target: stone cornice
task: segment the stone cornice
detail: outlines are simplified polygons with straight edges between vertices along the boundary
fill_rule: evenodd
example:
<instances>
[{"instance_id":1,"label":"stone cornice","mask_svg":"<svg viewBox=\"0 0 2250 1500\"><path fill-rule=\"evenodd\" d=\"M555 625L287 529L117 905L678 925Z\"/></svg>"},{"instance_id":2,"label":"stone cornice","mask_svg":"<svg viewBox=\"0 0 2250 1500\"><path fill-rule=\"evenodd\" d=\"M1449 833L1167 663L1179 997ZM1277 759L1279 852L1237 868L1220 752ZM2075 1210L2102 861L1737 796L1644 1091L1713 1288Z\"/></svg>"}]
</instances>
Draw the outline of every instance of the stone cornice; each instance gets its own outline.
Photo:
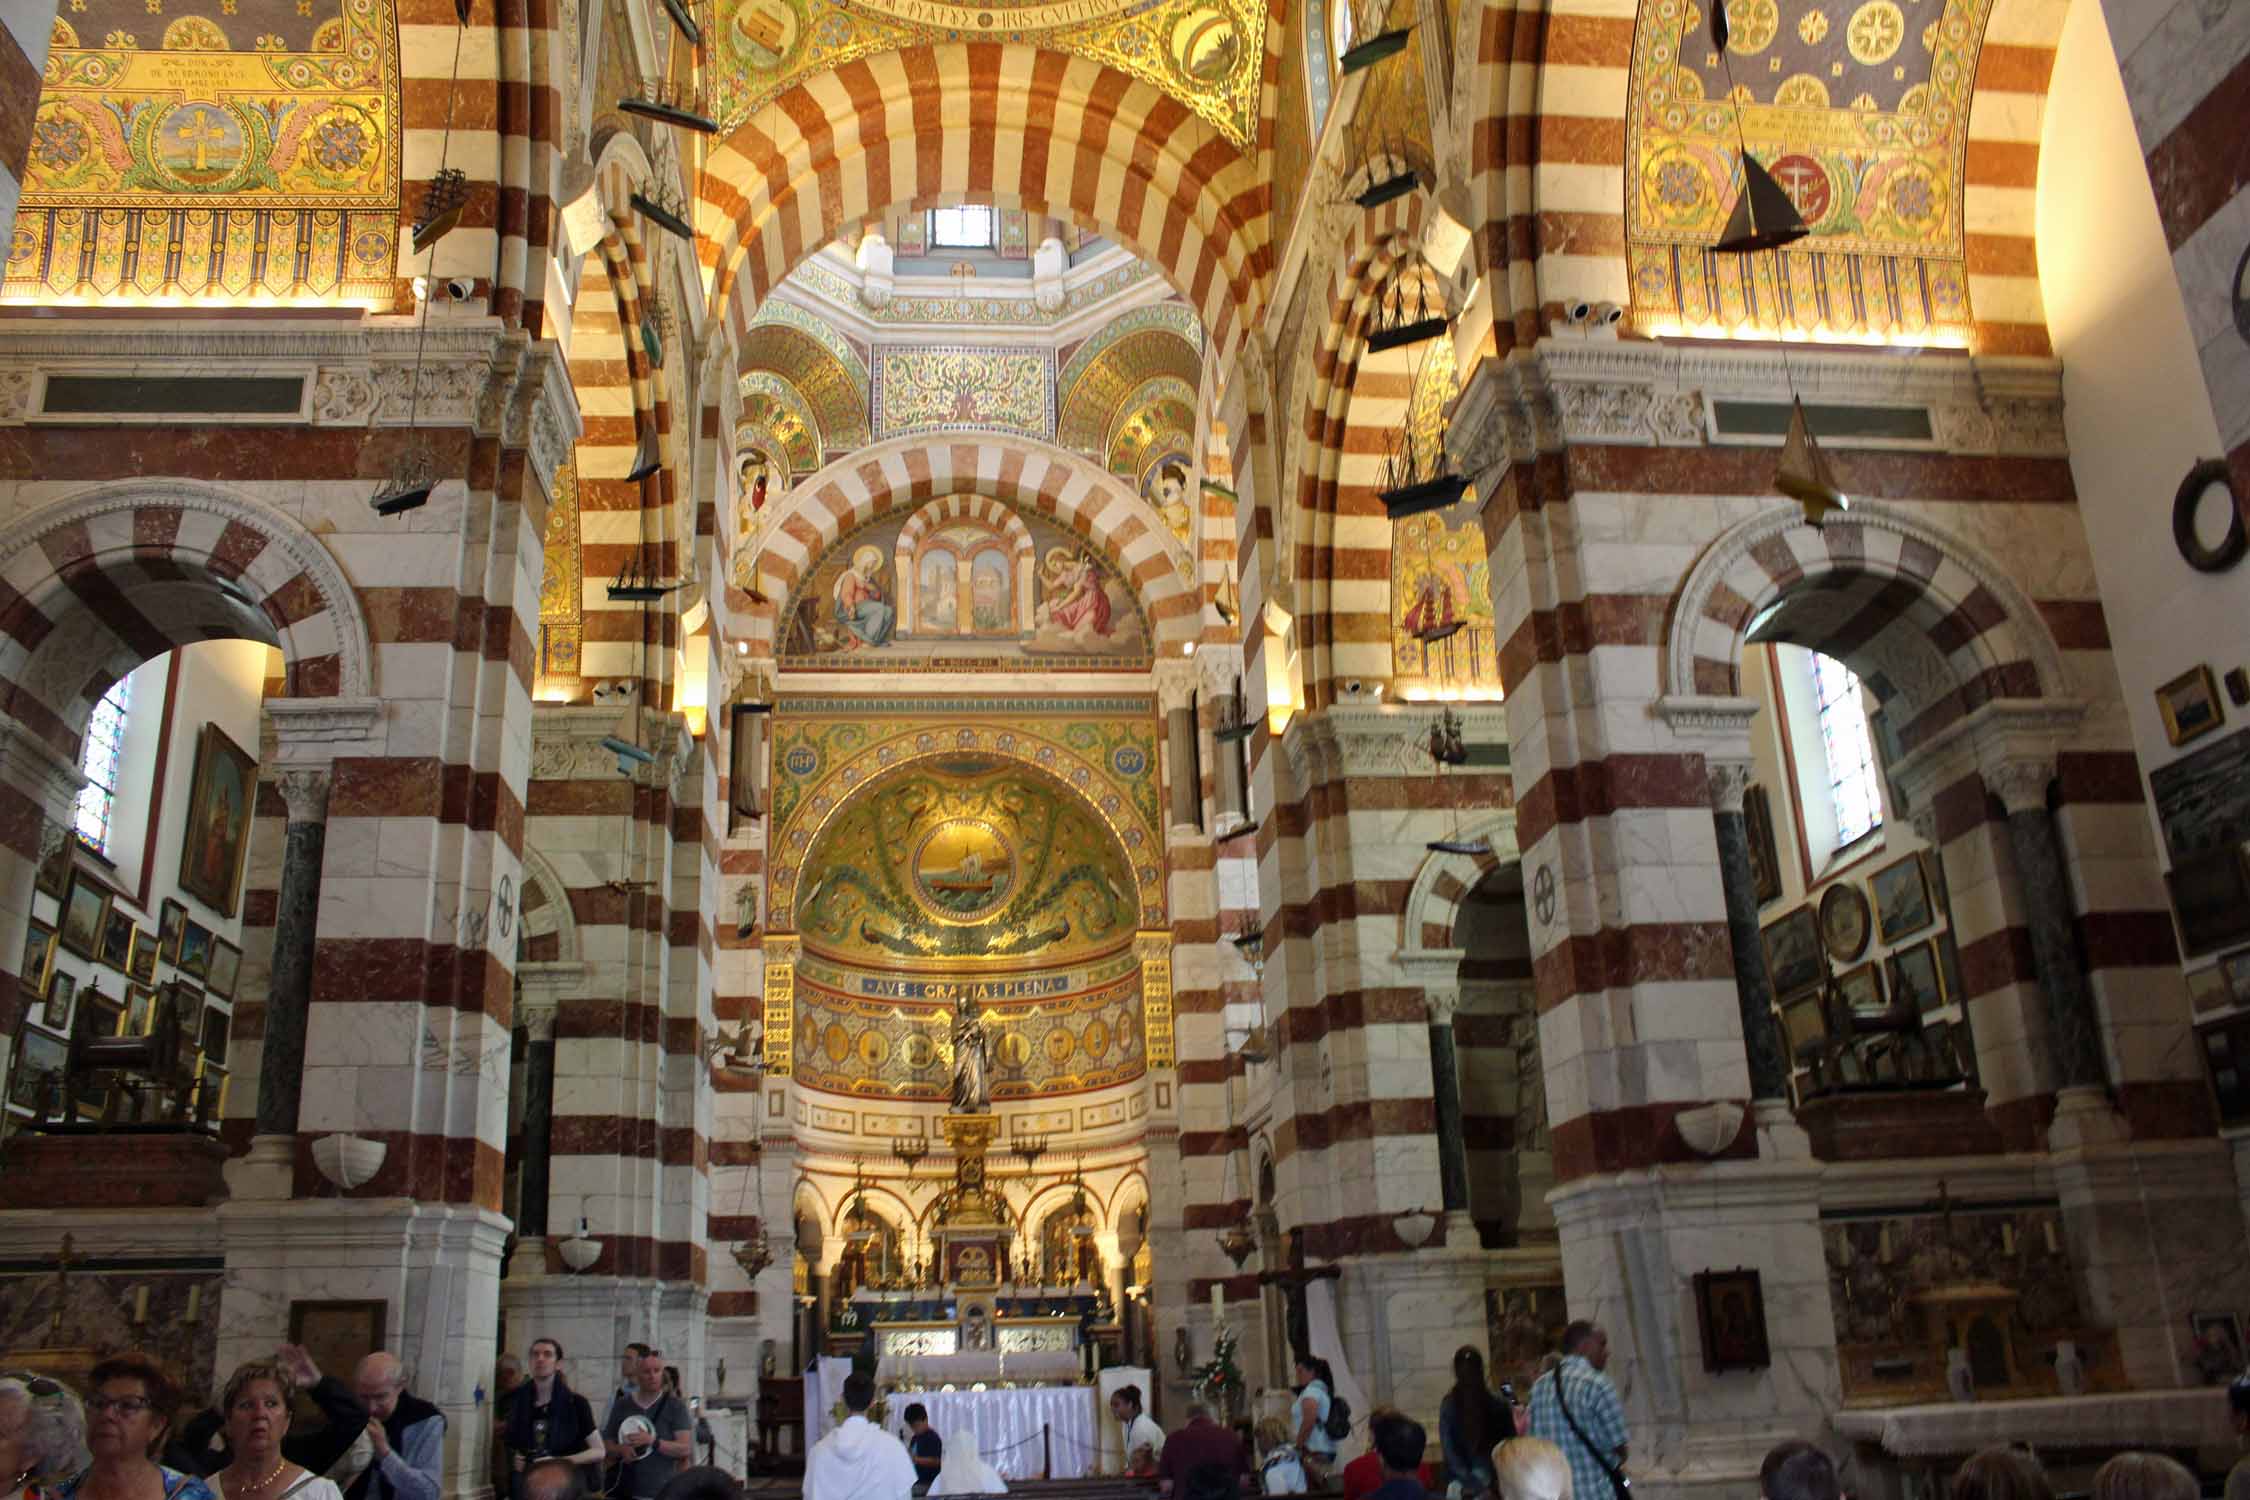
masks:
<instances>
[{"instance_id":1,"label":"stone cornice","mask_svg":"<svg viewBox=\"0 0 2250 1500\"><path fill-rule=\"evenodd\" d=\"M10 785L31 793L51 822L69 825L80 790L88 781L82 771L11 717L0 718L0 776Z\"/></svg>"},{"instance_id":2,"label":"stone cornice","mask_svg":"<svg viewBox=\"0 0 2250 1500\"><path fill-rule=\"evenodd\" d=\"M1717 399L1783 400L1792 390L1808 400L1928 408L1933 430L1932 442L1856 444L1956 453L2061 456L2067 451L2063 429L2060 365L2049 359L1962 356L1941 351L1782 351L1776 346L1682 346L1647 341L1577 340L1549 336L1532 348L1480 363L1456 400L1446 442L1456 466L1488 494L1509 465L1569 443L1692 447L1709 445L1708 404Z\"/></svg>"},{"instance_id":3,"label":"stone cornice","mask_svg":"<svg viewBox=\"0 0 2250 1500\"><path fill-rule=\"evenodd\" d=\"M626 727L627 707L620 705L542 705L534 706L533 743L529 775L532 780L608 779L620 775L617 756L600 743ZM632 779L643 785L663 784L677 786L695 754L695 742L687 732L684 716L644 708L638 710L637 741L655 755L654 762L637 767Z\"/></svg>"},{"instance_id":4,"label":"stone cornice","mask_svg":"<svg viewBox=\"0 0 2250 1500\"><path fill-rule=\"evenodd\" d=\"M2046 699L2000 699L1991 701L1941 730L1893 766L1890 778L1906 793L1911 809L1925 805L1931 796L1972 770L1983 776L1992 792L2007 799L2010 812L2044 804L2044 786L2053 776L2057 756L2075 741L2088 709L2082 700Z\"/></svg>"},{"instance_id":5,"label":"stone cornice","mask_svg":"<svg viewBox=\"0 0 2250 1500\"><path fill-rule=\"evenodd\" d=\"M1505 707L1495 702L1448 704L1432 703L1337 705L1293 716L1281 739L1297 786L1304 789L1334 778L1433 776L1439 772L1427 749L1429 731L1447 705L1452 707L1461 721L1464 739L1470 745L1507 745Z\"/></svg>"},{"instance_id":6,"label":"stone cornice","mask_svg":"<svg viewBox=\"0 0 2250 1500\"><path fill-rule=\"evenodd\" d=\"M295 698L269 699L264 705L268 764L311 764L331 761L342 747L366 747L382 720L383 700L372 698Z\"/></svg>"},{"instance_id":7,"label":"stone cornice","mask_svg":"<svg viewBox=\"0 0 2250 1500\"><path fill-rule=\"evenodd\" d=\"M584 428L560 350L490 318L433 318L425 331L412 316L275 322L165 320L0 322L0 426L56 421L78 426L168 423L178 415L161 413L36 415L46 379L56 374L211 374L303 378L303 403L296 413L197 414L197 424L304 422L317 427L464 426L527 450L544 485Z\"/></svg>"},{"instance_id":8,"label":"stone cornice","mask_svg":"<svg viewBox=\"0 0 2250 1500\"><path fill-rule=\"evenodd\" d=\"M1730 696L1675 694L1656 699L1651 705L1651 712L1666 723L1682 740L1708 744L1710 748L1722 751L1738 747L1747 754L1751 726L1761 707L1756 700Z\"/></svg>"}]
</instances>

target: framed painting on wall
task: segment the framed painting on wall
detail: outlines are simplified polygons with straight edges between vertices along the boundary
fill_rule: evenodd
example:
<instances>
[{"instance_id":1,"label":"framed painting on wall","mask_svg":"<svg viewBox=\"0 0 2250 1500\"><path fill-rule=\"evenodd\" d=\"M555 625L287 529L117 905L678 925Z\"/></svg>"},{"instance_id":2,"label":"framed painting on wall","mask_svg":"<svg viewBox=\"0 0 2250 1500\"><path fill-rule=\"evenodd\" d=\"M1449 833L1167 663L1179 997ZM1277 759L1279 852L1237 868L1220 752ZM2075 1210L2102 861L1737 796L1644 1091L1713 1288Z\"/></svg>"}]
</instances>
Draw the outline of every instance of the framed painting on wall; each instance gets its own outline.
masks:
<instances>
[{"instance_id":1,"label":"framed painting on wall","mask_svg":"<svg viewBox=\"0 0 2250 1500\"><path fill-rule=\"evenodd\" d=\"M1948 993L1935 941L1927 939L1892 953L1887 962L1893 1004L1919 1014L1938 1009L1945 1004Z\"/></svg>"},{"instance_id":2,"label":"framed painting on wall","mask_svg":"<svg viewBox=\"0 0 2250 1500\"><path fill-rule=\"evenodd\" d=\"M35 879L35 890L60 900L64 894L72 871L75 836L66 829L55 850L40 864Z\"/></svg>"},{"instance_id":3,"label":"framed painting on wall","mask_svg":"<svg viewBox=\"0 0 2250 1500\"><path fill-rule=\"evenodd\" d=\"M1869 905L1866 896L1851 882L1837 882L1822 893L1819 903L1819 918L1823 940L1831 957L1838 962L1854 962L1866 951L1871 933Z\"/></svg>"},{"instance_id":4,"label":"framed painting on wall","mask_svg":"<svg viewBox=\"0 0 2250 1500\"><path fill-rule=\"evenodd\" d=\"M206 979L210 993L220 999L231 1000L234 996L238 980L241 951L236 945L223 939L215 939L211 950Z\"/></svg>"},{"instance_id":5,"label":"framed painting on wall","mask_svg":"<svg viewBox=\"0 0 2250 1500\"><path fill-rule=\"evenodd\" d=\"M289 1342L302 1346L319 1369L326 1370L353 1368L366 1355L382 1349L387 1319L387 1302L380 1300L292 1301L289 1318Z\"/></svg>"},{"instance_id":6,"label":"framed painting on wall","mask_svg":"<svg viewBox=\"0 0 2250 1500\"><path fill-rule=\"evenodd\" d=\"M180 961L181 947L188 918L185 905L172 898L166 898L162 901L158 937L158 955L165 962L176 964Z\"/></svg>"},{"instance_id":7,"label":"framed painting on wall","mask_svg":"<svg viewBox=\"0 0 2250 1500\"><path fill-rule=\"evenodd\" d=\"M1761 906L1778 898L1781 892L1778 854L1773 825L1769 794L1764 786L1752 785L1746 789L1744 799L1744 817L1756 900Z\"/></svg>"},{"instance_id":8,"label":"framed painting on wall","mask_svg":"<svg viewBox=\"0 0 2250 1500\"><path fill-rule=\"evenodd\" d=\"M35 919L28 922L25 946L18 973L20 987L27 996L38 997L45 994L56 945L56 929Z\"/></svg>"},{"instance_id":9,"label":"framed painting on wall","mask_svg":"<svg viewBox=\"0 0 2250 1500\"><path fill-rule=\"evenodd\" d=\"M1740 1268L1729 1271L1701 1271L1692 1277L1705 1371L1716 1373L1729 1370L1766 1368L1771 1363L1760 1275L1755 1269Z\"/></svg>"},{"instance_id":10,"label":"framed painting on wall","mask_svg":"<svg viewBox=\"0 0 2250 1500\"><path fill-rule=\"evenodd\" d=\"M215 941L215 934L190 918L185 922L176 965L185 974L197 980L207 979Z\"/></svg>"},{"instance_id":11,"label":"framed painting on wall","mask_svg":"<svg viewBox=\"0 0 2250 1500\"><path fill-rule=\"evenodd\" d=\"M113 903L104 921L98 957L99 962L123 974L127 971L138 926L127 911L121 909Z\"/></svg>"},{"instance_id":12,"label":"framed painting on wall","mask_svg":"<svg viewBox=\"0 0 2250 1500\"><path fill-rule=\"evenodd\" d=\"M1776 994L1785 996L1819 982L1825 973L1822 944L1814 908L1804 904L1761 929L1770 977Z\"/></svg>"},{"instance_id":13,"label":"framed painting on wall","mask_svg":"<svg viewBox=\"0 0 2250 1500\"><path fill-rule=\"evenodd\" d=\"M41 1019L42 1024L55 1030L67 1033L77 987L77 977L67 973L50 971Z\"/></svg>"},{"instance_id":14,"label":"framed painting on wall","mask_svg":"<svg viewBox=\"0 0 2250 1500\"><path fill-rule=\"evenodd\" d=\"M1869 890L1876 909L1877 929L1885 945L1893 944L1908 935L1932 924L1936 920L1929 885L1920 854L1910 854L1874 872L1869 878Z\"/></svg>"},{"instance_id":15,"label":"framed painting on wall","mask_svg":"<svg viewBox=\"0 0 2250 1500\"><path fill-rule=\"evenodd\" d=\"M95 958L106 925L112 894L106 887L78 872L74 877L62 900L59 924L59 937L62 947L87 959Z\"/></svg>"},{"instance_id":16,"label":"framed painting on wall","mask_svg":"<svg viewBox=\"0 0 2250 1500\"><path fill-rule=\"evenodd\" d=\"M127 964L127 974L130 979L143 985L153 985L158 959L158 935L148 929L136 927Z\"/></svg>"},{"instance_id":17,"label":"framed painting on wall","mask_svg":"<svg viewBox=\"0 0 2250 1500\"><path fill-rule=\"evenodd\" d=\"M256 762L215 724L205 723L198 740L179 875L180 887L227 917L236 915L236 897L248 842L249 825L255 802Z\"/></svg>"},{"instance_id":18,"label":"framed painting on wall","mask_svg":"<svg viewBox=\"0 0 2250 1500\"><path fill-rule=\"evenodd\" d=\"M2220 727L2225 715L2209 666L2199 664L2156 689L2156 698L2169 743L2178 746Z\"/></svg>"},{"instance_id":19,"label":"framed painting on wall","mask_svg":"<svg viewBox=\"0 0 2250 1500\"><path fill-rule=\"evenodd\" d=\"M2250 935L2250 878L2246 878L2243 859L2235 847L2226 847L2176 863L2165 878L2181 936L2183 953L2192 956L2208 952Z\"/></svg>"},{"instance_id":20,"label":"framed painting on wall","mask_svg":"<svg viewBox=\"0 0 2250 1500\"><path fill-rule=\"evenodd\" d=\"M68 1042L63 1036L25 1025L18 1030L8 1086L8 1102L36 1114L54 1103L57 1083L62 1078L68 1054Z\"/></svg>"}]
</instances>

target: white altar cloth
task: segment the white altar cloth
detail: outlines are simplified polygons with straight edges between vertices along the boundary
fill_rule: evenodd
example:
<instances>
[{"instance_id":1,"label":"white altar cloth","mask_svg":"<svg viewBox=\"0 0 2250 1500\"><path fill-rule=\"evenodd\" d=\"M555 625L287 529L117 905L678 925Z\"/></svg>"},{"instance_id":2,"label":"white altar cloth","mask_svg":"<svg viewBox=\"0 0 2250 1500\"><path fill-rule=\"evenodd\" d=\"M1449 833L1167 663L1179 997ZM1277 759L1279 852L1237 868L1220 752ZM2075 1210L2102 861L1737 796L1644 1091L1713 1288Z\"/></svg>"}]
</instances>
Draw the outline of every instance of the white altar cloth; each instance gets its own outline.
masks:
<instances>
[{"instance_id":1,"label":"white altar cloth","mask_svg":"<svg viewBox=\"0 0 2250 1500\"><path fill-rule=\"evenodd\" d=\"M1037 1478L1050 1458L1052 1466L1045 1477L1075 1478L1097 1473L1097 1391L1091 1386L1073 1385L973 1391L896 1390L887 1396L886 1421L890 1430L904 1436L904 1408L917 1401L927 1408L929 1421L940 1437L949 1441L955 1428L968 1427L977 1434L981 1456L1009 1480ZM1042 1426L1050 1430L1047 1442L1042 1443Z\"/></svg>"},{"instance_id":2,"label":"white altar cloth","mask_svg":"<svg viewBox=\"0 0 2250 1500\"><path fill-rule=\"evenodd\" d=\"M1913 1459L1962 1456L1992 1444L2020 1442L2035 1446L2232 1449L2234 1439L2225 1388L2217 1386L2193 1389L1923 1405L1838 1411L1830 1420L1840 1436L1875 1444L1896 1457Z\"/></svg>"}]
</instances>

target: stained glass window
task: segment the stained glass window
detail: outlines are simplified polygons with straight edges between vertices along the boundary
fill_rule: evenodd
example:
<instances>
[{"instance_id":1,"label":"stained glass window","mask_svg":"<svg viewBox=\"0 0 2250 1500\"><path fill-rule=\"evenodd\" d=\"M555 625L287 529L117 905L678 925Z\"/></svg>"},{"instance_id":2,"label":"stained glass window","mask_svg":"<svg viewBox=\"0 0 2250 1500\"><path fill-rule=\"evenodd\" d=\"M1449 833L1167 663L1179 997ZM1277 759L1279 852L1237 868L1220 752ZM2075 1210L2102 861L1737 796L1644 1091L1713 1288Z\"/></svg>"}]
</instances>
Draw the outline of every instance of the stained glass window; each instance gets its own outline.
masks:
<instances>
[{"instance_id":1,"label":"stained glass window","mask_svg":"<svg viewBox=\"0 0 2250 1500\"><path fill-rule=\"evenodd\" d=\"M1837 847L1845 847L1874 829L1882 819L1877 767L1857 676L1840 662L1816 652L1811 659L1820 726L1837 826Z\"/></svg>"},{"instance_id":2,"label":"stained glass window","mask_svg":"<svg viewBox=\"0 0 2250 1500\"><path fill-rule=\"evenodd\" d=\"M991 249L995 243L993 209L989 206L965 205L933 210L930 215L930 241L934 248L957 249Z\"/></svg>"},{"instance_id":3,"label":"stained glass window","mask_svg":"<svg viewBox=\"0 0 2250 1500\"><path fill-rule=\"evenodd\" d=\"M107 857L111 852L112 814L130 707L131 677L120 678L96 705L87 727L80 765L89 780L79 793L75 814L75 831L82 842Z\"/></svg>"}]
</instances>

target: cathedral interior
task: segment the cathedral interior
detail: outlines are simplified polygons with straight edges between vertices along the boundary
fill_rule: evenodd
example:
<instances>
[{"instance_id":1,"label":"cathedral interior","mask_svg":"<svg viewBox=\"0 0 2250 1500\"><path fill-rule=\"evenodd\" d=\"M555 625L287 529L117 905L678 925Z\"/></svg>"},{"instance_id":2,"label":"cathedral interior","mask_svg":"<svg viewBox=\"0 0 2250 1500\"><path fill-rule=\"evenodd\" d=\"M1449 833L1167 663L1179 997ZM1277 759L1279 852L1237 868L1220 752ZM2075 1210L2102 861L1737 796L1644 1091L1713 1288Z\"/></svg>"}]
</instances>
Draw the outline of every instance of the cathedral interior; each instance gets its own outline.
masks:
<instances>
[{"instance_id":1,"label":"cathedral interior","mask_svg":"<svg viewBox=\"0 0 2250 1500\"><path fill-rule=\"evenodd\" d=\"M2223 1394L2250 1317L2250 433L2250 5L2169 0L19 0L0 18L0 762L0 1047L0 1341L13 1365L68 1373L125 1347L157 1352L199 1393L285 1338L338 1358L387 1347L451 1418L447 1495L483 1496L495 1360L553 1336L590 1390L628 1338L660 1345L710 1411L740 1414L857 1350L902 1378L1065 1383L1139 1369L1171 1426L1227 1332L1246 1408L1287 1387L1295 1349L1430 1425L1464 1341L1523 1390L1569 1318L1603 1325L1649 1495L1750 1496L1765 1448L1804 1435L1856 1453L1868 1496L1917 1494L1931 1463L2007 1437L2074 1453L2231 1445Z\"/></svg>"}]
</instances>

